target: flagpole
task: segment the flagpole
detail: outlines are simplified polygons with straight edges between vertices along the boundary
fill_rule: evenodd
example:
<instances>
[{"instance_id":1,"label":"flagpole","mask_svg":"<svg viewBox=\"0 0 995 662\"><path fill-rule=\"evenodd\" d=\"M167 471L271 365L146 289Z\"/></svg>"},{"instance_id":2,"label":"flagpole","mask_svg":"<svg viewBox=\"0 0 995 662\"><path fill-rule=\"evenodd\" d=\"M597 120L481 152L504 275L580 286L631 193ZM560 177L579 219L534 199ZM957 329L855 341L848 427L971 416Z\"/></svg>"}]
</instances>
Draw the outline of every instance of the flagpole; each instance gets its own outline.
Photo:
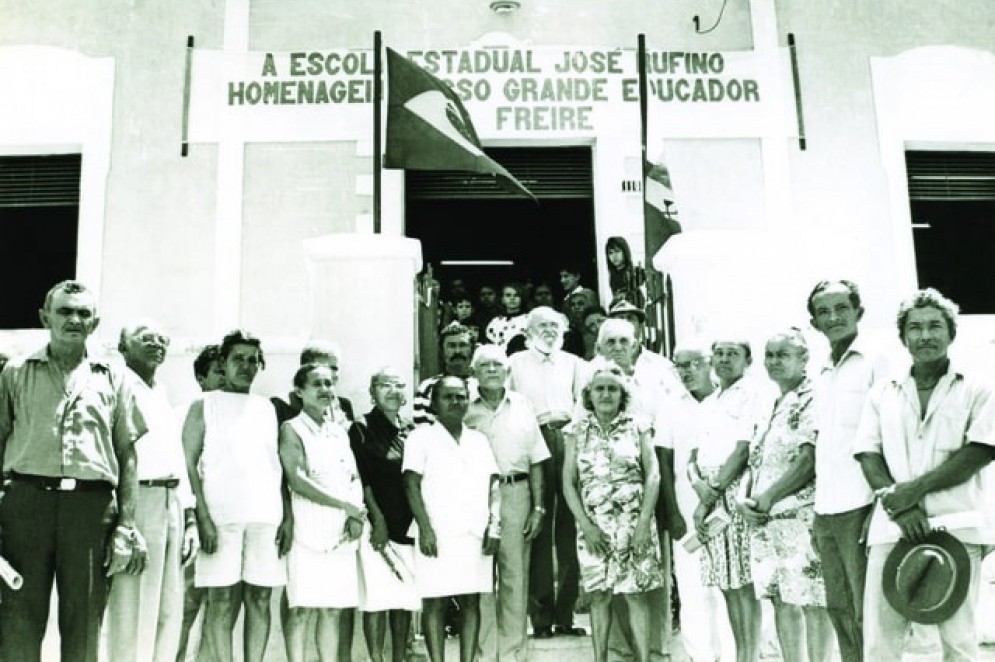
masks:
<instances>
[{"instance_id":1,"label":"flagpole","mask_svg":"<svg viewBox=\"0 0 995 662\"><path fill-rule=\"evenodd\" d=\"M645 34L639 33L637 39L637 63L640 121L641 175L641 189L644 229L644 267L646 290L647 323L646 328L649 344L655 347L659 321L656 313L659 309L655 273L652 264L652 257L649 246L650 235L646 217L646 184L649 166L647 143L647 133L648 99L647 90Z\"/></svg>"},{"instance_id":2,"label":"flagpole","mask_svg":"<svg viewBox=\"0 0 995 662\"><path fill-rule=\"evenodd\" d=\"M646 200L645 189L645 179L647 175L648 154L647 149L647 82L645 65L646 59L645 34L639 32L638 36L637 59L640 123L641 167L643 185L641 187L644 204ZM649 266L651 257L647 254L645 263Z\"/></svg>"},{"instance_id":3,"label":"flagpole","mask_svg":"<svg viewBox=\"0 0 995 662\"><path fill-rule=\"evenodd\" d=\"M381 234L381 183L382 165L381 132L382 110L382 34L377 29L374 33L374 72L373 91L374 97L373 112L373 229L375 234Z\"/></svg>"}]
</instances>

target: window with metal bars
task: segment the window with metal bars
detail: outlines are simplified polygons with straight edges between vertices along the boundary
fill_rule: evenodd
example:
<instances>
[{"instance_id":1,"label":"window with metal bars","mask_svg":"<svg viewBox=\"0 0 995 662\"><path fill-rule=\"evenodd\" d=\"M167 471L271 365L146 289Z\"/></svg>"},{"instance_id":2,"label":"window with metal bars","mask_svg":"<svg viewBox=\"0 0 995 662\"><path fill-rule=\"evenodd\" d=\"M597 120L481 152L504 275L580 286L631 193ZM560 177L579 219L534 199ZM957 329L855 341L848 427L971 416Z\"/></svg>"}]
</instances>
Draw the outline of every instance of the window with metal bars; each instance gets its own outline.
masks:
<instances>
[{"instance_id":1,"label":"window with metal bars","mask_svg":"<svg viewBox=\"0 0 995 662\"><path fill-rule=\"evenodd\" d=\"M995 314L995 157L995 151L946 151L917 150L905 152L917 272L920 287L934 287L958 303L965 314Z\"/></svg>"},{"instance_id":2,"label":"window with metal bars","mask_svg":"<svg viewBox=\"0 0 995 662\"><path fill-rule=\"evenodd\" d=\"M75 277L76 271L81 160L81 154L59 154L55 155L0 156L0 280L5 298L0 308L0 329L24 329L41 327L38 312L48 289L58 281Z\"/></svg>"}]
</instances>

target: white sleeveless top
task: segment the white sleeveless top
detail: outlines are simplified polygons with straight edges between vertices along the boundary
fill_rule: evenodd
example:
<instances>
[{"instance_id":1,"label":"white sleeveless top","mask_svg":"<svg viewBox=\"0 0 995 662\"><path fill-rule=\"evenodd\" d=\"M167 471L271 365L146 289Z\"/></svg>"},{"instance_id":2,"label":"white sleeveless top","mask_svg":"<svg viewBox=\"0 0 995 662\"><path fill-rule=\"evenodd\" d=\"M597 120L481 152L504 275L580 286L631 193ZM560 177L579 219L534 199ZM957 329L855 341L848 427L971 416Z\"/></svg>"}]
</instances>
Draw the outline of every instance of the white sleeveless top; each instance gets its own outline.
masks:
<instances>
[{"instance_id":1,"label":"white sleeveless top","mask_svg":"<svg viewBox=\"0 0 995 662\"><path fill-rule=\"evenodd\" d=\"M328 418L320 424L303 412L283 425L289 425L301 440L304 448L306 472L309 478L334 497L360 508L363 504L363 490L347 431L339 424ZM294 543L318 552L358 550L358 541L345 541L343 537L347 517L344 510L317 503L291 490L291 500L294 516Z\"/></svg>"},{"instance_id":2,"label":"white sleeveless top","mask_svg":"<svg viewBox=\"0 0 995 662\"><path fill-rule=\"evenodd\" d=\"M214 391L204 395L205 438L200 467L205 499L214 524L233 524L260 523L279 525L283 516L281 490L282 470L278 454L276 414L272 404L264 397L248 394Z\"/></svg>"}]
</instances>

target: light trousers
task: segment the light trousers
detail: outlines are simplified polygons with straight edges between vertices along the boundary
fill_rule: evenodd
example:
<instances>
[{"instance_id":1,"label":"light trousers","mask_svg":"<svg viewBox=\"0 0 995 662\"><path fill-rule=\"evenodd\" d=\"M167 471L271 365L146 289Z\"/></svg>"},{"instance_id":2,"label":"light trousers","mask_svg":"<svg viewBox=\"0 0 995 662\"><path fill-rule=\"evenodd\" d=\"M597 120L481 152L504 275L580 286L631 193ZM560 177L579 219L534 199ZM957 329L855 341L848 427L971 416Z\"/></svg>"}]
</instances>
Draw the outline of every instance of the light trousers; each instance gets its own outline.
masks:
<instances>
[{"instance_id":1,"label":"light trousers","mask_svg":"<svg viewBox=\"0 0 995 662\"><path fill-rule=\"evenodd\" d=\"M715 587L705 586L702 582L699 552L688 553L681 543L673 543L673 562L680 600L680 638L688 659L692 662L712 662L735 657L735 647L722 592Z\"/></svg>"},{"instance_id":2,"label":"light trousers","mask_svg":"<svg viewBox=\"0 0 995 662\"><path fill-rule=\"evenodd\" d=\"M139 575L116 574L112 580L105 621L108 658L113 662L176 662L183 614L183 574L182 564L183 514L174 488L139 486L136 502L136 525L148 545L148 560L144 572Z\"/></svg>"},{"instance_id":3,"label":"light trousers","mask_svg":"<svg viewBox=\"0 0 995 662\"><path fill-rule=\"evenodd\" d=\"M867 578L864 603L864 660L898 660L910 628L910 621L893 609L885 597L881 588L885 560L895 544L870 545L867 569ZM978 656L978 642L976 613L981 577L981 563L984 551L984 546L965 543L971 566L971 574L967 597L958 610L948 619L937 625L942 651L942 659L947 662L976 660Z\"/></svg>"},{"instance_id":4,"label":"light trousers","mask_svg":"<svg viewBox=\"0 0 995 662\"><path fill-rule=\"evenodd\" d=\"M495 660L526 660L528 656L527 617L530 543L524 540L524 527L532 509L532 503L528 480L523 480L501 486L501 507L500 516L501 536L499 550L496 556L496 590L492 593L481 594L480 605L481 621L478 644L478 658L483 662Z\"/></svg>"}]
</instances>

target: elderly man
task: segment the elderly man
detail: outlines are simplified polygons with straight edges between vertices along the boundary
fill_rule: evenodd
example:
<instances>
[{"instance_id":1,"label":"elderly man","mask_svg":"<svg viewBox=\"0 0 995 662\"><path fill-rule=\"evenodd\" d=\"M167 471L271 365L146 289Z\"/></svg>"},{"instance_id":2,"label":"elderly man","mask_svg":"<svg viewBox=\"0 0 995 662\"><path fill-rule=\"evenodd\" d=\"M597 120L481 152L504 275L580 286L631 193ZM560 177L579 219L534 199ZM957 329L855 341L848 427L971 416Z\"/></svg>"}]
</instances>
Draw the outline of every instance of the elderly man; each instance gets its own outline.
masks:
<instances>
[{"instance_id":1,"label":"elderly man","mask_svg":"<svg viewBox=\"0 0 995 662\"><path fill-rule=\"evenodd\" d=\"M291 543L292 522L282 485L282 471L277 452L277 424L273 405L266 399L248 392L264 361L259 339L242 331L232 331L221 342L220 357L225 369L225 389L208 393L191 405L182 432L189 477L197 500L196 510L202 550L197 559L195 585L208 588L203 634L211 660L232 661L232 632L239 594L245 610L244 659L250 662L263 660L270 629L270 600L272 588L286 584L283 556Z\"/></svg>"},{"instance_id":2,"label":"elderly man","mask_svg":"<svg viewBox=\"0 0 995 662\"><path fill-rule=\"evenodd\" d=\"M660 467L672 466L678 512L674 517L671 530L674 542L680 539L698 504L698 499L687 473L691 450L696 446L702 412L701 402L716 389L711 376L711 351L708 344L700 341L679 343L674 353L674 365L684 386L682 391L666 401L657 415L655 439ZM711 662L732 655L731 635L720 592L713 587L705 587L702 581L698 552L688 552L682 544L673 544L672 560L680 598L680 636L686 655L691 662Z\"/></svg>"},{"instance_id":3,"label":"elderly man","mask_svg":"<svg viewBox=\"0 0 995 662\"><path fill-rule=\"evenodd\" d=\"M972 660L978 658L976 608L979 591L981 561L987 547L995 543L995 533L986 524L985 509L990 509L979 472L995 457L995 394L987 382L951 363L947 350L956 336L958 306L931 287L917 292L900 304L897 319L900 339L912 357L912 371L878 382L871 391L859 425L853 452L877 498L868 535L868 561L864 608L864 657L868 660L896 659L901 653L909 622L884 599L881 586L886 557L900 538L919 542L933 529L943 527L964 544L971 563L968 599L938 628L945 660Z\"/></svg>"},{"instance_id":4,"label":"elderly man","mask_svg":"<svg viewBox=\"0 0 995 662\"><path fill-rule=\"evenodd\" d=\"M466 380L470 375L470 362L473 350L472 330L457 322L451 322L440 331L440 344L443 366L443 373L423 380L416 389L413 407L413 420L416 425L431 424L436 420L431 407L430 394L436 383L444 376L456 376ZM476 393L476 380L470 379L467 384L471 396Z\"/></svg>"},{"instance_id":5,"label":"elderly man","mask_svg":"<svg viewBox=\"0 0 995 662\"><path fill-rule=\"evenodd\" d=\"M500 534L500 492L498 488L498 468L487 440L481 433L463 426L468 404L468 390L460 377L447 376L440 379L432 390L431 402L437 417L436 423L414 429L405 444L402 468L405 490L415 521L412 529L417 542L414 575L422 599L425 642L433 662L444 659L444 617L449 598L455 599L461 610L459 639L461 660L472 660L476 654L480 624L479 595L493 590L493 566L491 556L497 551Z\"/></svg>"},{"instance_id":6,"label":"elderly man","mask_svg":"<svg viewBox=\"0 0 995 662\"><path fill-rule=\"evenodd\" d=\"M813 539L823 567L828 612L836 633L842 659L846 662L861 662L863 653L862 615L867 558L864 536L874 497L857 461L852 457L852 448L863 406L873 383L885 375L886 368L879 353L873 351L859 333L858 324L864 313L858 288L852 281L821 281L812 289L807 304L812 326L826 337L830 345L830 361L815 380L818 436L815 449L816 475L815 516L812 527Z\"/></svg>"},{"instance_id":7,"label":"elderly man","mask_svg":"<svg viewBox=\"0 0 995 662\"><path fill-rule=\"evenodd\" d=\"M657 401L669 395L678 395L683 391L683 387L671 361L665 357L644 347L646 313L626 300L621 300L611 307L608 314L609 319L619 319L627 321L633 326L635 333L635 349L633 362L634 378L641 388L651 393L650 397Z\"/></svg>"},{"instance_id":8,"label":"elderly man","mask_svg":"<svg viewBox=\"0 0 995 662\"><path fill-rule=\"evenodd\" d=\"M465 420L467 426L481 432L487 437L498 466L501 497L500 526L502 537L497 557L497 596L485 593L481 601L481 627L479 651L482 660L523 660L527 658L527 612L529 555L532 542L542 529L545 510L543 503L543 463L551 457L526 397L505 388L510 366L508 358L498 346L485 345L476 349L471 366L479 384L479 395L470 402Z\"/></svg>"},{"instance_id":9,"label":"elderly man","mask_svg":"<svg viewBox=\"0 0 995 662\"><path fill-rule=\"evenodd\" d=\"M170 339L155 322L145 321L122 328L118 348L128 367L138 378L135 388L138 404L149 430L136 444L139 487L136 502L136 525L148 544L148 563L142 576L117 576L112 585L108 602L106 628L108 649L110 660L125 662L144 660L172 662L177 654L183 608L183 566L191 562L199 547L193 497L188 479L182 444L180 422L168 401L164 386L156 381L156 373L165 358Z\"/></svg>"},{"instance_id":10,"label":"elderly man","mask_svg":"<svg viewBox=\"0 0 995 662\"><path fill-rule=\"evenodd\" d=\"M575 356L560 350L567 322L563 315L548 307L537 307L527 315L527 349L510 357L510 388L526 397L531 405L553 462L546 465L544 506L548 520L532 544L529 577L529 608L534 634L537 638L548 638L555 634L570 635L585 635L586 631L573 625L573 612L578 594L579 569L577 560L575 524L571 513L562 498L562 472L564 452L564 440L561 430L569 421L579 401L585 374L584 363ZM556 574L553 570L554 546L556 557Z\"/></svg>"},{"instance_id":11,"label":"elderly man","mask_svg":"<svg viewBox=\"0 0 995 662\"><path fill-rule=\"evenodd\" d=\"M4 472L12 480L0 507L0 525L3 535L3 555L25 580L18 592L3 585L0 607L0 658L11 661L38 661L48 618L53 578L58 588L61 659L85 662L97 661L99 634L111 576L122 571L138 575L145 565L145 543L136 525L137 462L134 443L147 430L135 400L133 376L127 370L87 354L86 341L99 324L94 294L78 281L63 281L48 291L40 315L43 326L49 330L49 344L19 365L8 366L0 377L0 450Z\"/></svg>"}]
</instances>

